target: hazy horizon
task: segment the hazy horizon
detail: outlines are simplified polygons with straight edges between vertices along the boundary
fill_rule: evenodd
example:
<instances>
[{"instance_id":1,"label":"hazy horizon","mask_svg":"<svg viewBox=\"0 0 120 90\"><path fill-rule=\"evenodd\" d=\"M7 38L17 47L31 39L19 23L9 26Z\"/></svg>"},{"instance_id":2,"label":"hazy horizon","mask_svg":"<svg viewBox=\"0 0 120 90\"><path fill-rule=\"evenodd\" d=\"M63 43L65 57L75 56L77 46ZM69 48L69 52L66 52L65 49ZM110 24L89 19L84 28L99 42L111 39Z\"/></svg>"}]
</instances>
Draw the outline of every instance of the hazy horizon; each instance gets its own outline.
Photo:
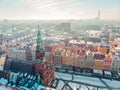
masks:
<instances>
[{"instance_id":1,"label":"hazy horizon","mask_svg":"<svg viewBox=\"0 0 120 90\"><path fill-rule=\"evenodd\" d=\"M26 19L27 20L31 19L34 20L40 19L41 20L57 20L64 19L62 20L79 19L81 20L88 19L86 20L93 19L97 18L98 11L100 11L101 12L100 17L101 20L120 20L120 0L0 0L0 19L8 19L15 20L15 19L19 20L23 19L22 20Z\"/></svg>"}]
</instances>

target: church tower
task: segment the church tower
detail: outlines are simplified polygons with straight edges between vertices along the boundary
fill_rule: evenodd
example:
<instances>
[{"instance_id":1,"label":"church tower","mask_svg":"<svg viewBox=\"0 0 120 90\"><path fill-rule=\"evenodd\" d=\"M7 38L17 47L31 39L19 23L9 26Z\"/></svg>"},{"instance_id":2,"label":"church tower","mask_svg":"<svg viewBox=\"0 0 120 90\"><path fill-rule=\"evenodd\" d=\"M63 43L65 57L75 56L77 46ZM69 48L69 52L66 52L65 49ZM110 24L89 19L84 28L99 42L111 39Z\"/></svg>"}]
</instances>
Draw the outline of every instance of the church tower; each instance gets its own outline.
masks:
<instances>
[{"instance_id":1,"label":"church tower","mask_svg":"<svg viewBox=\"0 0 120 90\"><path fill-rule=\"evenodd\" d=\"M41 84L47 86L51 86L52 84L55 80L55 76L54 65L49 64L45 58L44 59L45 53L45 51L42 43L43 43L41 36L39 25L38 24L38 29L37 38L36 42L37 42L36 48L36 52L35 67L35 74L37 75L38 83L39 84Z\"/></svg>"},{"instance_id":2,"label":"church tower","mask_svg":"<svg viewBox=\"0 0 120 90\"><path fill-rule=\"evenodd\" d=\"M42 61L44 57L45 53L44 48L42 42L43 42L41 36L40 30L39 29L40 29L38 24L38 28L37 38L36 42L37 40L36 51L36 59L41 60Z\"/></svg>"}]
</instances>

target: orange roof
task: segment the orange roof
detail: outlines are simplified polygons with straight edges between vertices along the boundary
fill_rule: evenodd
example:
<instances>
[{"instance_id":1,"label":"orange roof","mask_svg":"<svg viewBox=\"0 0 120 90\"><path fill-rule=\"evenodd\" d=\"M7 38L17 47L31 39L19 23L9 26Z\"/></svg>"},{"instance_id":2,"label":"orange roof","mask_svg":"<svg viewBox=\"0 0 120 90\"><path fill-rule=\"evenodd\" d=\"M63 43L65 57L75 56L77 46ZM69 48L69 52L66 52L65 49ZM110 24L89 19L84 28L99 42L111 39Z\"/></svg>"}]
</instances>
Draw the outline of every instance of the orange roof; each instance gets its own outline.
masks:
<instances>
[{"instance_id":1,"label":"orange roof","mask_svg":"<svg viewBox=\"0 0 120 90\"><path fill-rule=\"evenodd\" d=\"M63 51L64 49L64 53L66 56L66 53L70 52L75 54L78 55L84 55L85 54L85 50L84 50L81 48L75 48L63 45L59 45L57 46L53 46L52 49L52 55L54 53L56 49L61 48Z\"/></svg>"}]
</instances>

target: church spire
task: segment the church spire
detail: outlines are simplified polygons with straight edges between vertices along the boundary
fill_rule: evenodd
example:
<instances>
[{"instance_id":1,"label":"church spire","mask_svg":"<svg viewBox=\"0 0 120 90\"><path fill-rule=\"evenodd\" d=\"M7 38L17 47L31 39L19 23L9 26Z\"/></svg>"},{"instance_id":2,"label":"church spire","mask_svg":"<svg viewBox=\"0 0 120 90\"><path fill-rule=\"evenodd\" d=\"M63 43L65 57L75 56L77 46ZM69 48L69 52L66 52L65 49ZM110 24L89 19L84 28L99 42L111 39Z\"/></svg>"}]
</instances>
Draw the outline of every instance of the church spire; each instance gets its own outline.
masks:
<instances>
[{"instance_id":1,"label":"church spire","mask_svg":"<svg viewBox=\"0 0 120 90\"><path fill-rule=\"evenodd\" d=\"M38 28L37 39L37 43L42 43L41 35L40 30L40 28L38 24Z\"/></svg>"},{"instance_id":2,"label":"church spire","mask_svg":"<svg viewBox=\"0 0 120 90\"><path fill-rule=\"evenodd\" d=\"M43 42L41 37L40 28L38 24L38 29L37 38L36 43L37 41L36 50L36 59L38 59L42 60L43 59L45 54L42 42Z\"/></svg>"}]
</instances>

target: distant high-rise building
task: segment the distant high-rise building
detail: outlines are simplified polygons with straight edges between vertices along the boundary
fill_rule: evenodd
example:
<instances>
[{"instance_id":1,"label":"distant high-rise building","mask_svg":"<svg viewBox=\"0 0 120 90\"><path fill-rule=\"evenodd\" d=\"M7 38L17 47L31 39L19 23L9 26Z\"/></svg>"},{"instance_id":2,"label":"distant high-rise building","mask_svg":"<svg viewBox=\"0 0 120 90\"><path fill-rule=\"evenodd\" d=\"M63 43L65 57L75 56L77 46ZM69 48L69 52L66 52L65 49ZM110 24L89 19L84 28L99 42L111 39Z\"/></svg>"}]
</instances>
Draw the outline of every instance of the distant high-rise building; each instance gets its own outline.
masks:
<instances>
[{"instance_id":1,"label":"distant high-rise building","mask_svg":"<svg viewBox=\"0 0 120 90\"><path fill-rule=\"evenodd\" d=\"M101 13L99 9L97 16L97 20L100 20L100 15Z\"/></svg>"}]
</instances>

